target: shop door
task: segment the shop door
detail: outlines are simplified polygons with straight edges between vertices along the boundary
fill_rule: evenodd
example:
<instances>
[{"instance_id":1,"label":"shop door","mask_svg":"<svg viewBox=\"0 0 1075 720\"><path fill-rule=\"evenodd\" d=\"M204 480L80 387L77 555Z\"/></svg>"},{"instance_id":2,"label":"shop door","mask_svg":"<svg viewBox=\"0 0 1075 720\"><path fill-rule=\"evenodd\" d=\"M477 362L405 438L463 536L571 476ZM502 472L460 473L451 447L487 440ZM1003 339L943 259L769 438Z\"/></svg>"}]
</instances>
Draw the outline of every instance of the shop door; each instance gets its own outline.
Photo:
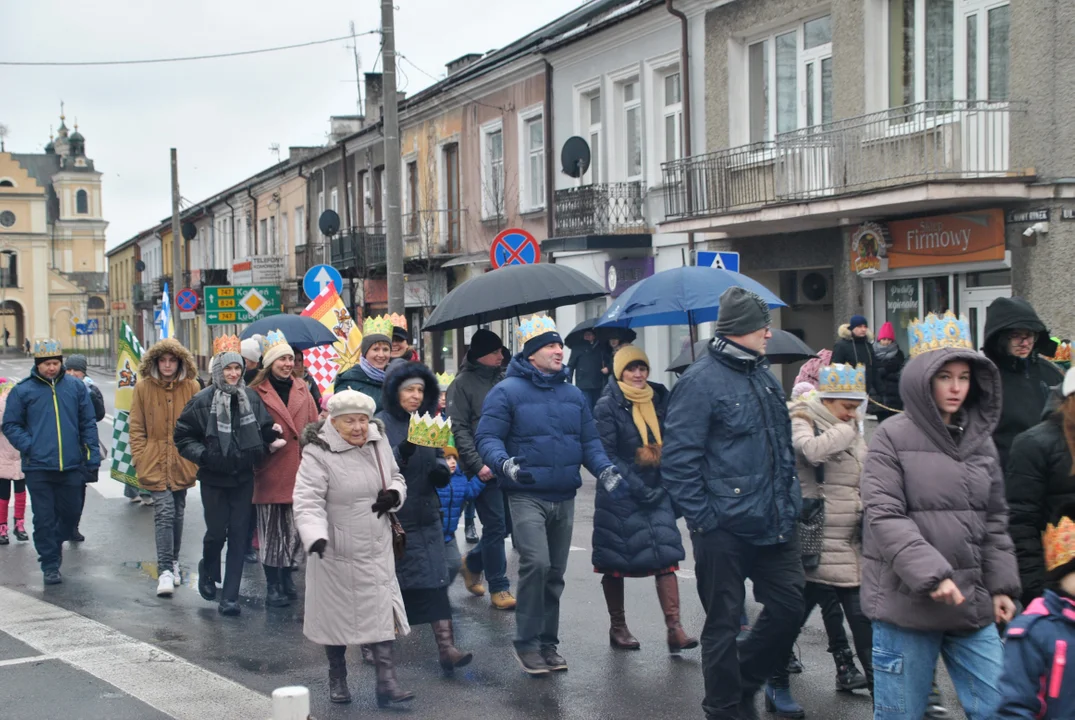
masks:
<instances>
[{"instance_id":1,"label":"shop door","mask_svg":"<svg viewBox=\"0 0 1075 720\"><path fill-rule=\"evenodd\" d=\"M987 308L993 301L999 298L1011 298L1011 286L996 286L992 287L971 288L963 290L960 303L961 313L966 315L969 322L974 348L981 349L983 342Z\"/></svg>"}]
</instances>

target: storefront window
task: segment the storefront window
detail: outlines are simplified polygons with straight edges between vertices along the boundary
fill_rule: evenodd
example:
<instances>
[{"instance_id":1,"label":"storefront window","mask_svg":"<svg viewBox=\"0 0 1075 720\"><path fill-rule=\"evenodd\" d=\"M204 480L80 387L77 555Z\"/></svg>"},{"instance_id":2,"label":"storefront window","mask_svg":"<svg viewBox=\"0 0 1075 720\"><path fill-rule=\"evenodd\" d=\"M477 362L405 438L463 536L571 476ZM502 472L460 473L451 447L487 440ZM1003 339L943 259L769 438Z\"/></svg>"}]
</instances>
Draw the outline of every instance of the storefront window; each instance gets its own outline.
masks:
<instances>
[{"instance_id":1,"label":"storefront window","mask_svg":"<svg viewBox=\"0 0 1075 720\"><path fill-rule=\"evenodd\" d=\"M454 352L455 334L455 330L445 330L440 334L441 338L440 345L438 349L440 366L444 368L444 373L455 374L457 370L457 366Z\"/></svg>"},{"instance_id":2,"label":"storefront window","mask_svg":"<svg viewBox=\"0 0 1075 720\"><path fill-rule=\"evenodd\" d=\"M950 275L923 278L923 297L924 301L923 314L933 313L942 314L947 311L956 309L952 306L950 292Z\"/></svg>"},{"instance_id":3,"label":"storefront window","mask_svg":"<svg viewBox=\"0 0 1075 720\"><path fill-rule=\"evenodd\" d=\"M967 273L965 277L965 285L967 288L990 287L999 287L1008 286L1012 284L1011 274L1011 270L1010 269L999 270L971 273Z\"/></svg>"},{"instance_id":4,"label":"storefront window","mask_svg":"<svg viewBox=\"0 0 1075 720\"><path fill-rule=\"evenodd\" d=\"M885 298L886 320L892 323L895 332L897 343L906 354L908 351L908 329L911 322L919 315L919 308L918 279L887 280Z\"/></svg>"}]
</instances>

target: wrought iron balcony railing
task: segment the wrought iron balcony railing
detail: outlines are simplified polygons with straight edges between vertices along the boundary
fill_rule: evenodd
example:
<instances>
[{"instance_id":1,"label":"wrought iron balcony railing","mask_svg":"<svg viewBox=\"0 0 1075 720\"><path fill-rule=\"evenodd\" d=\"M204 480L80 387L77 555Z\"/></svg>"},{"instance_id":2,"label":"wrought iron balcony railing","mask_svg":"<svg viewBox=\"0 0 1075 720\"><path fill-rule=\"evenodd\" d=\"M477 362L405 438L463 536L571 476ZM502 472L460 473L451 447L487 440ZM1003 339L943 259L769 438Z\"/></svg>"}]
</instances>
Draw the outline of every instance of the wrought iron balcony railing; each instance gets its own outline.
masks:
<instances>
[{"instance_id":1,"label":"wrought iron balcony railing","mask_svg":"<svg viewBox=\"0 0 1075 720\"><path fill-rule=\"evenodd\" d=\"M649 231L644 214L644 200L641 181L594 184L555 191L555 237L568 237L582 235L645 233Z\"/></svg>"},{"instance_id":2,"label":"wrought iron balcony railing","mask_svg":"<svg viewBox=\"0 0 1075 720\"><path fill-rule=\"evenodd\" d=\"M366 228L352 228L348 231L340 233L332 238L329 244L329 260L333 266L340 270L352 270L360 274L386 262L386 239L383 232L368 232Z\"/></svg>"},{"instance_id":3,"label":"wrought iron balcony railing","mask_svg":"<svg viewBox=\"0 0 1075 720\"><path fill-rule=\"evenodd\" d=\"M402 220L405 259L411 259L460 254L465 246L464 235L467 217L465 209L445 209L443 210L425 210L404 214Z\"/></svg>"}]
</instances>

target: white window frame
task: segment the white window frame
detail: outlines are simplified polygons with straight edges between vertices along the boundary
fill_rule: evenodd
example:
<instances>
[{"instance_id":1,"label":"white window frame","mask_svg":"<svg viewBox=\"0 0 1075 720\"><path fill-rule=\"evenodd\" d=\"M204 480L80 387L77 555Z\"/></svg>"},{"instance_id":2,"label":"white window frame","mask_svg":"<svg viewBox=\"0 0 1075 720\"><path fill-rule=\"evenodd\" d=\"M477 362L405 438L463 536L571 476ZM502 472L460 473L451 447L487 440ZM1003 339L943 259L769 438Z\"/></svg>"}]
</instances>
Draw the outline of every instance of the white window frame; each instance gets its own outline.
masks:
<instances>
[{"instance_id":1,"label":"white window frame","mask_svg":"<svg viewBox=\"0 0 1075 720\"><path fill-rule=\"evenodd\" d=\"M295 247L305 246L306 242L305 213L305 206L296 206L294 209L295 237Z\"/></svg>"},{"instance_id":2,"label":"white window frame","mask_svg":"<svg viewBox=\"0 0 1075 720\"><path fill-rule=\"evenodd\" d=\"M324 189L318 192L317 202L318 200L318 221L325 210L325 202Z\"/></svg>"},{"instance_id":3,"label":"white window frame","mask_svg":"<svg viewBox=\"0 0 1075 720\"><path fill-rule=\"evenodd\" d=\"M337 187L332 187L330 194L330 208L339 215L339 195Z\"/></svg>"},{"instance_id":4,"label":"white window frame","mask_svg":"<svg viewBox=\"0 0 1075 720\"><path fill-rule=\"evenodd\" d=\"M600 77L575 86L576 118L576 134L586 140L590 148L591 164L582 178L584 184L599 184L605 176L602 166L605 156L603 144L605 135L603 122L606 115L605 101L607 96ZM591 102L596 99L600 114L599 119L594 123L591 111Z\"/></svg>"},{"instance_id":5,"label":"white window frame","mask_svg":"<svg viewBox=\"0 0 1075 720\"><path fill-rule=\"evenodd\" d=\"M519 151L518 174L520 178L519 187L519 208L522 213L541 211L545 208L545 162L546 142L544 120L544 105L540 104L518 112L518 147ZM542 144L539 150L531 149L529 142L530 138L529 131L533 122L539 123L542 133ZM532 164L535 162L539 163L541 183L537 188L532 187Z\"/></svg>"},{"instance_id":6,"label":"white window frame","mask_svg":"<svg viewBox=\"0 0 1075 720\"><path fill-rule=\"evenodd\" d=\"M481 142L480 147L481 171L480 177L481 187L481 210L482 220L489 220L496 217L496 199L491 196L490 190L494 187L492 177L494 170L490 164L491 160L489 156L489 137L500 132L501 140L500 181L501 203L506 206L506 193L504 189L506 175L504 165L504 145L503 122L501 118L483 125L480 129ZM503 213L506 217L506 207L502 207Z\"/></svg>"},{"instance_id":7,"label":"white window frame","mask_svg":"<svg viewBox=\"0 0 1075 720\"><path fill-rule=\"evenodd\" d=\"M635 76L621 80L616 85L616 103L617 107L616 118L621 142L617 146L617 154L623 159L622 175L626 181L642 181L645 172L646 154L645 150L646 142L646 126L642 100L643 91L640 73ZM631 172L630 147L630 139L628 135L628 115L636 111L638 120L639 161L636 174ZM634 97L629 101L625 99L627 85L635 85Z\"/></svg>"},{"instance_id":8,"label":"white window frame","mask_svg":"<svg viewBox=\"0 0 1075 720\"><path fill-rule=\"evenodd\" d=\"M353 182L349 181L346 183L347 201L348 205L347 206L353 223L353 221L357 214L357 209L355 205L354 188Z\"/></svg>"}]
</instances>

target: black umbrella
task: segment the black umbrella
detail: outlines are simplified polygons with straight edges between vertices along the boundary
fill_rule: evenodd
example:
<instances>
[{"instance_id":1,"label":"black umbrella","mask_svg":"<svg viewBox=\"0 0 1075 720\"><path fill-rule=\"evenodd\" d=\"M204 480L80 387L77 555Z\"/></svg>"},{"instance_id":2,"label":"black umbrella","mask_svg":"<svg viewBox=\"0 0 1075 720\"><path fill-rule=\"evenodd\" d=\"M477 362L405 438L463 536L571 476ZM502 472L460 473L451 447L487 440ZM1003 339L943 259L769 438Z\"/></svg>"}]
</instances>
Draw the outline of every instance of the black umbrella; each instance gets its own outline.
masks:
<instances>
[{"instance_id":1,"label":"black umbrella","mask_svg":"<svg viewBox=\"0 0 1075 720\"><path fill-rule=\"evenodd\" d=\"M564 339L564 344L569 347L584 343L584 333L588 331L594 332L594 325L598 318L589 318L579 323Z\"/></svg>"},{"instance_id":2,"label":"black umbrella","mask_svg":"<svg viewBox=\"0 0 1075 720\"><path fill-rule=\"evenodd\" d=\"M633 330L626 328L599 328L595 330L594 326L599 318L590 318L579 323L564 339L564 344L571 347L585 342L583 335L587 331L593 331L598 340L606 341L617 337L622 344L632 343L637 337L637 333Z\"/></svg>"},{"instance_id":3,"label":"black umbrella","mask_svg":"<svg viewBox=\"0 0 1075 720\"><path fill-rule=\"evenodd\" d=\"M515 265L495 270L469 280L453 290L440 302L428 319L423 330L434 331L473 326L596 299L604 296L606 292L600 285L580 272L566 266L546 263Z\"/></svg>"},{"instance_id":4,"label":"black umbrella","mask_svg":"<svg viewBox=\"0 0 1075 720\"><path fill-rule=\"evenodd\" d=\"M279 331L283 333L291 346L298 350L305 350L311 348L333 344L340 339L330 330L318 320L305 316L286 314L280 314L262 318L247 326L241 334L241 339L247 339L256 334L264 336L271 331Z\"/></svg>"},{"instance_id":5,"label":"black umbrella","mask_svg":"<svg viewBox=\"0 0 1075 720\"><path fill-rule=\"evenodd\" d=\"M790 363L816 357L816 353L794 334L784 330L772 329L772 336L767 345L766 357L774 364ZM697 341L694 346L694 359L690 347L679 354L666 370L670 372L681 373L697 358L704 356L709 339Z\"/></svg>"}]
</instances>

